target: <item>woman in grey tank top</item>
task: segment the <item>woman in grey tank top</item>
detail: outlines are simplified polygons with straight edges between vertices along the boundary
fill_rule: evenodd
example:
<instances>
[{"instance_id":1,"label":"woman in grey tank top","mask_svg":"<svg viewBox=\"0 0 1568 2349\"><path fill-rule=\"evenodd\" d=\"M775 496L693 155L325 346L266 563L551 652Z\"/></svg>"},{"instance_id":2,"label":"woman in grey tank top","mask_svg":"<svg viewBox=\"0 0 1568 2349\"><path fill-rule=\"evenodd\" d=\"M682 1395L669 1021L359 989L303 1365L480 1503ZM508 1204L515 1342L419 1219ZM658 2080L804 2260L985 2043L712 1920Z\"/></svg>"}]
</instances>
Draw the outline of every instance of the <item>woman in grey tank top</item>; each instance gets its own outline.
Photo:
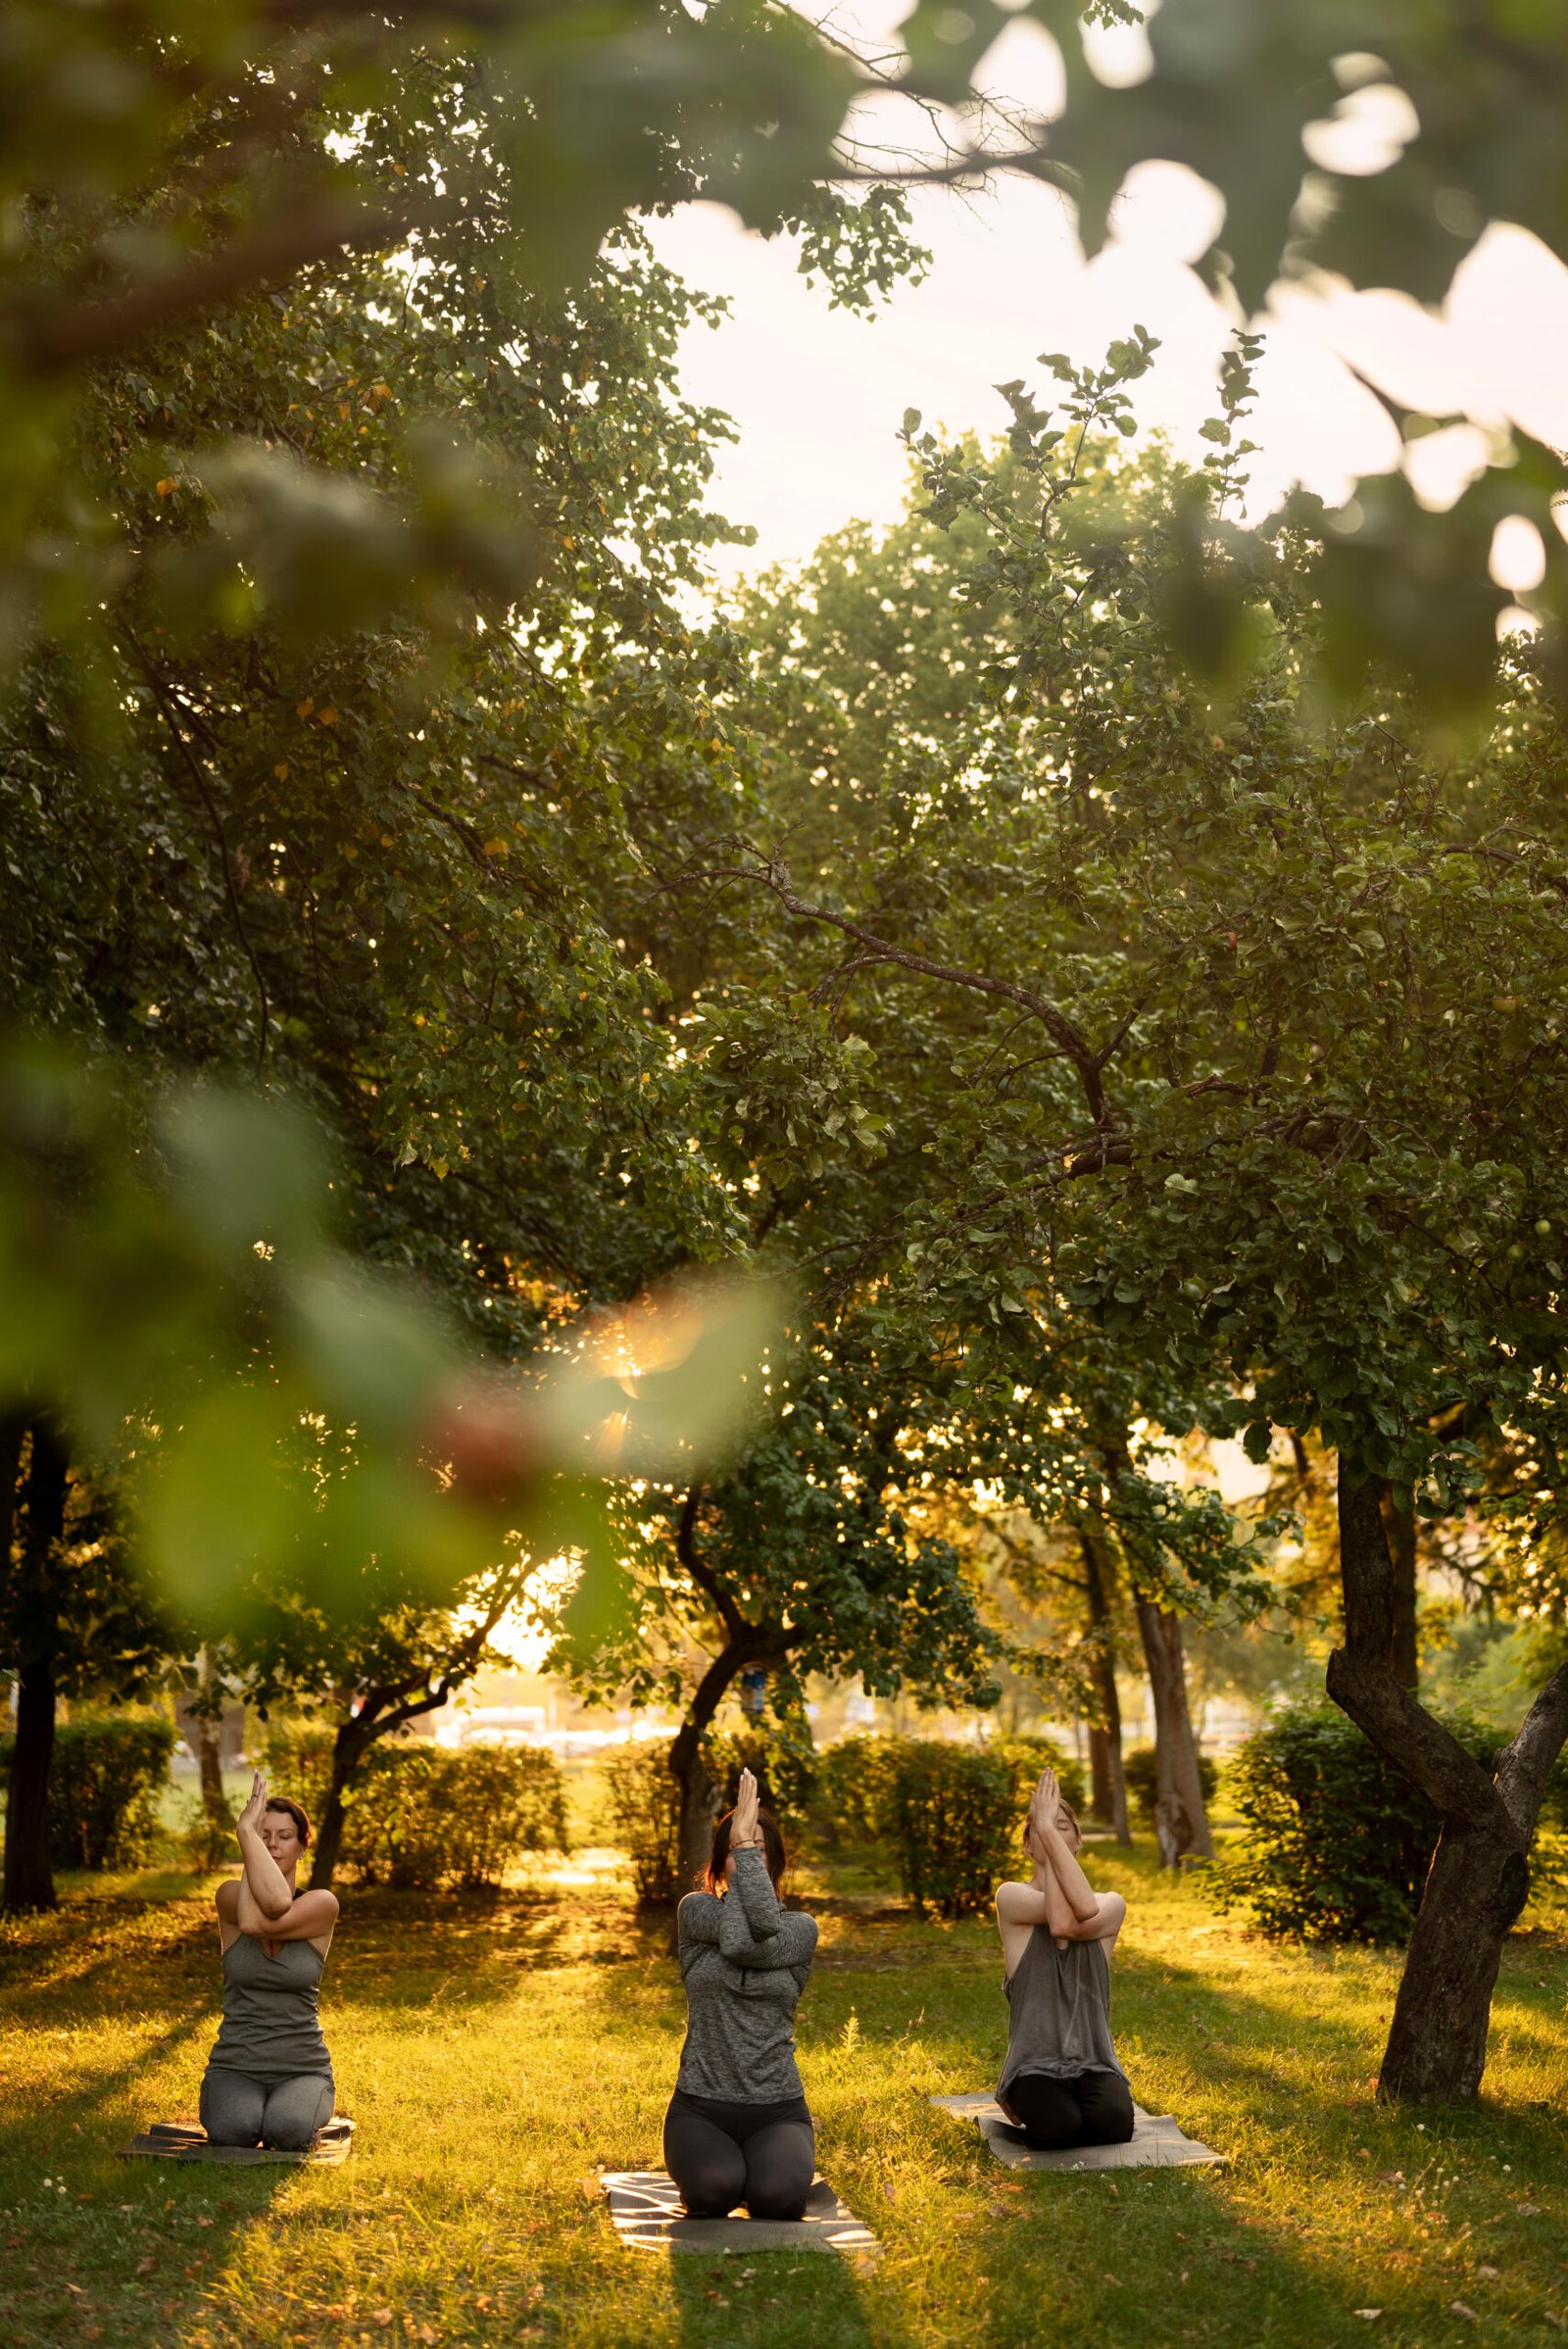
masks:
<instances>
[{"instance_id":1,"label":"woman in grey tank top","mask_svg":"<svg viewBox=\"0 0 1568 2349\"><path fill-rule=\"evenodd\" d=\"M1095 1894L1079 1863L1079 1825L1049 1768L1038 1782L1024 1829L1023 1843L1033 1863L1032 1881L999 1885L996 1906L1004 1961L1009 2017L1008 2047L996 2100L1037 2149L1127 2141L1134 2132L1132 2093L1116 2056L1109 2026L1109 1957L1127 1909L1119 1893Z\"/></svg>"},{"instance_id":2,"label":"woman in grey tank top","mask_svg":"<svg viewBox=\"0 0 1568 2349\"><path fill-rule=\"evenodd\" d=\"M312 1832L304 1810L287 1798L269 1795L260 1773L235 1828L243 1864L241 1877L220 1884L217 1894L223 1984L222 2019L201 2090L200 2118L213 2143L307 2150L333 2112L335 2091L331 2065L317 2014L319 1983L338 1914L338 1901L329 1890L295 1890L295 1879Z\"/></svg>"}]
</instances>

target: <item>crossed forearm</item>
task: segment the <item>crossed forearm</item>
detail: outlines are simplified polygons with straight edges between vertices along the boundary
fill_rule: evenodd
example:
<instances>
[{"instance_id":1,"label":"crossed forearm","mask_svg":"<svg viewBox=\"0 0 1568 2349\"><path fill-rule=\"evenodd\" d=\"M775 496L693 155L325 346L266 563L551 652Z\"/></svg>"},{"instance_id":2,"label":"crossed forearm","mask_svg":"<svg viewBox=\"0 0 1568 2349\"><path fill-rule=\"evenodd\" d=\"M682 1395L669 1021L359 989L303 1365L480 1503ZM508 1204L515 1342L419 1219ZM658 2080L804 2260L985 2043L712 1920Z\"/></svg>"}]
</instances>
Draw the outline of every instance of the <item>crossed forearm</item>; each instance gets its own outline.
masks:
<instances>
[{"instance_id":1,"label":"crossed forearm","mask_svg":"<svg viewBox=\"0 0 1568 2349\"><path fill-rule=\"evenodd\" d=\"M243 1864L239 1897L239 1920L242 1931L254 1933L259 1923L274 1922L288 1915L296 1896L256 1832L242 1824L237 1832ZM253 1912L254 1922L247 1919L247 1910Z\"/></svg>"}]
</instances>

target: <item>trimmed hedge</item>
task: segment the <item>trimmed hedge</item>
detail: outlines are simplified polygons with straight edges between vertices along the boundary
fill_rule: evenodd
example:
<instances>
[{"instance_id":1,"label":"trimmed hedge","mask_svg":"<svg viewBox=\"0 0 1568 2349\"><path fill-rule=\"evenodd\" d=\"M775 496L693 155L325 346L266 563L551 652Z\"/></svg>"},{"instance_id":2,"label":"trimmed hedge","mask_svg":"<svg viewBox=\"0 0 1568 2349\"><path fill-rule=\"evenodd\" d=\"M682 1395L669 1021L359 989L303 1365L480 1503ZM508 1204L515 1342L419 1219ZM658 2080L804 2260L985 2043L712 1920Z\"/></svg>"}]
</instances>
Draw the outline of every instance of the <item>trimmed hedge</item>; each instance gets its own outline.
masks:
<instances>
[{"instance_id":1,"label":"trimmed hedge","mask_svg":"<svg viewBox=\"0 0 1568 2349\"><path fill-rule=\"evenodd\" d=\"M688 1887L680 1884L679 1819L679 1788L667 1766L667 1749L661 1741L626 1745L608 1753L603 1764L611 1832L615 1843L629 1854L638 1899L650 1903L671 1903Z\"/></svg>"},{"instance_id":2,"label":"trimmed hedge","mask_svg":"<svg viewBox=\"0 0 1568 2349\"><path fill-rule=\"evenodd\" d=\"M989 1905L998 1880L1006 1873L1021 1818L1014 1772L1000 1748L962 1745L935 1739L898 1740L886 1819L897 1849L903 1884L918 1915L934 1908L949 1919Z\"/></svg>"},{"instance_id":3,"label":"trimmed hedge","mask_svg":"<svg viewBox=\"0 0 1568 2349\"><path fill-rule=\"evenodd\" d=\"M1250 1831L1244 1843L1221 1860L1211 1878L1223 1906L1250 1902L1261 1931L1274 1936L1325 1942L1404 1940L1412 1926L1439 1832L1438 1817L1404 1777L1386 1762L1350 1720L1330 1702L1320 1701L1284 1707L1231 1758L1228 1789ZM1449 1714L1444 1724L1465 1748L1488 1767L1503 1738L1470 1717Z\"/></svg>"},{"instance_id":4,"label":"trimmed hedge","mask_svg":"<svg viewBox=\"0 0 1568 2349\"><path fill-rule=\"evenodd\" d=\"M156 1716L108 1713L57 1724L48 1782L51 1865L63 1869L105 1871L128 1865L156 1833L158 1797L167 1779L175 1738L172 1722ZM13 1737L0 1737L0 1784L9 1772Z\"/></svg>"},{"instance_id":5,"label":"trimmed hedge","mask_svg":"<svg viewBox=\"0 0 1568 2349\"><path fill-rule=\"evenodd\" d=\"M409 1738L372 1744L348 1791L341 1861L365 1883L418 1889L493 1887L524 1851L568 1848L563 1776L557 1758L546 1749L526 1745L473 1744L454 1750ZM330 1783L332 1735L322 1724L270 1725L264 1748L269 1785L299 1801L318 1826Z\"/></svg>"}]
</instances>

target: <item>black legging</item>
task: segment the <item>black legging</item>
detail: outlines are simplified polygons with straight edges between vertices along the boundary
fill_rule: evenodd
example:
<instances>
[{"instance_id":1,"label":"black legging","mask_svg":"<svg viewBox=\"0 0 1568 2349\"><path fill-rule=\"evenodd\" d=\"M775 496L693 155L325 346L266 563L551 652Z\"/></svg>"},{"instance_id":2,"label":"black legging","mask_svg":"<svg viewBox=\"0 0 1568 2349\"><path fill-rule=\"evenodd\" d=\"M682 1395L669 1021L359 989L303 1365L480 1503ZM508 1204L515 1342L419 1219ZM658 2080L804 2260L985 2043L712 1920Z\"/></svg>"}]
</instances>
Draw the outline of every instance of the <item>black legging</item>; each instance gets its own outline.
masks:
<instances>
[{"instance_id":1,"label":"black legging","mask_svg":"<svg viewBox=\"0 0 1568 2349\"><path fill-rule=\"evenodd\" d=\"M1077 2144L1126 2143L1133 2137L1135 2123L1132 2095L1126 2080L1116 2072L1090 2072L1062 2080L1037 2074L1017 2075L1006 2086L1006 2101L1023 2128L1028 2145L1039 2150L1067 2148Z\"/></svg>"},{"instance_id":2,"label":"black legging","mask_svg":"<svg viewBox=\"0 0 1568 2349\"><path fill-rule=\"evenodd\" d=\"M814 2176L814 2129L804 2096L773 2104L748 2105L690 2096L676 2089L666 2114L663 2131L664 2165L679 2190L687 2213L693 2217L724 2217L744 2201L753 2219L801 2220Z\"/></svg>"}]
</instances>

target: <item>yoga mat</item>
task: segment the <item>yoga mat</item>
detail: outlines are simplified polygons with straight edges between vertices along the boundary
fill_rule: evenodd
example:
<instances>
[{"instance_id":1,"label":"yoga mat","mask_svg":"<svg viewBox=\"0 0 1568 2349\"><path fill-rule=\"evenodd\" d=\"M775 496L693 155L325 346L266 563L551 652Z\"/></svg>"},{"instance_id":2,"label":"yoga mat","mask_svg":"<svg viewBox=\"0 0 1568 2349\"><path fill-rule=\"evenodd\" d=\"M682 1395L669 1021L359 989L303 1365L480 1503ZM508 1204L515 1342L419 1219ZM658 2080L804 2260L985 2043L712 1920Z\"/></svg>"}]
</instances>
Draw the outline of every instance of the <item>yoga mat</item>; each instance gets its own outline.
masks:
<instances>
[{"instance_id":1,"label":"yoga mat","mask_svg":"<svg viewBox=\"0 0 1568 2349\"><path fill-rule=\"evenodd\" d=\"M1089 2171L1224 2165L1229 2158L1185 2135L1172 2116L1152 2116L1135 2104L1135 2135L1126 2143L1072 2146L1054 2150L1034 2150L1027 2145L1023 2131L1008 2122L989 2092L929 2098L933 2105L977 2124L994 2156L1007 2167L1051 2171Z\"/></svg>"},{"instance_id":2,"label":"yoga mat","mask_svg":"<svg viewBox=\"0 0 1568 2349\"><path fill-rule=\"evenodd\" d=\"M157 2122L121 2150L126 2157L234 2165L284 2164L337 2165L347 2159L352 2148L354 2121L336 2114L322 2129L313 2148L300 2151L212 2144L197 2121Z\"/></svg>"},{"instance_id":3,"label":"yoga mat","mask_svg":"<svg viewBox=\"0 0 1568 2349\"><path fill-rule=\"evenodd\" d=\"M743 2213L720 2219L692 2219L685 2215L673 2180L664 2172L606 2173L600 2179L609 2201L610 2215L627 2249L731 2253L780 2249L872 2255L880 2248L875 2239L819 2176L813 2183L804 2219L797 2222L748 2219Z\"/></svg>"}]
</instances>

